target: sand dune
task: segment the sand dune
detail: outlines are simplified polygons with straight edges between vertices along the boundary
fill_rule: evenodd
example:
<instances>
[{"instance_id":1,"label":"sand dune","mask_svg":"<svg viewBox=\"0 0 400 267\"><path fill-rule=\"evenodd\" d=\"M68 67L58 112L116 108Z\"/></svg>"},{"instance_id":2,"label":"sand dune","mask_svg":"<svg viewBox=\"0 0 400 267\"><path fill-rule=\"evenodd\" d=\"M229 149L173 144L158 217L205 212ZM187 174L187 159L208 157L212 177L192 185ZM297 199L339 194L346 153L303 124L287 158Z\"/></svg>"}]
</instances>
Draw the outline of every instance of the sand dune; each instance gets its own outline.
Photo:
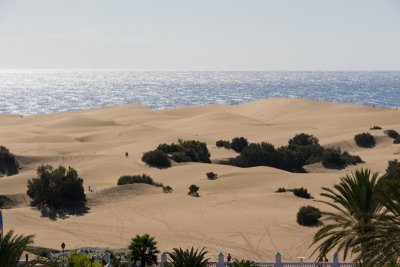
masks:
<instances>
[{"instance_id":1,"label":"sand dune","mask_svg":"<svg viewBox=\"0 0 400 267\"><path fill-rule=\"evenodd\" d=\"M400 111L357 105L336 104L307 100L281 99L268 99L235 106L221 105L183 107L167 110L152 111L138 104L68 113L22 117L13 115L0 115L0 144L6 146L19 157L22 169L19 175L0 178L0 195L5 195L14 201L4 212L5 231L13 227L19 233L36 234L35 245L58 248L63 241L70 248L93 246L117 248L126 247L133 235L147 233L156 237L162 251L176 247L205 246L213 258L220 251L231 253L234 257L258 260L271 260L277 249L283 254L285 259L294 260L299 256L309 256L312 250L308 248L312 236L316 229L299 226L296 222L296 213L301 205L312 205L325 208L318 203L297 198L290 193L278 194L273 192L279 187L306 187L317 199L322 186L331 186L345 173L360 167L371 168L375 171L384 172L388 161L400 157L400 145L394 145L382 130L372 131L368 129L375 125L400 131ZM199 140L207 143L213 160L235 156L235 152L215 147L215 141L221 139L228 140L237 136L245 136L251 142L268 141L276 146L285 145L290 138L300 131L316 135L324 146L338 147L361 156L367 163L341 170L328 170L317 164L306 167L311 173L297 174L267 167L243 168L213 164L192 163L178 164L166 170L150 168L141 161L142 153L151 149L164 142L176 142L178 138ZM26 185L28 179L34 177L37 165L45 164L73 166L84 179L86 189L90 184L95 192L87 193L89 213L79 216L72 215L54 220L41 216L40 212L27 206ZM160 188L144 185L116 187L120 175L148 173L156 181L170 186L175 190L170 194L164 194ZM377 146L372 149L358 148L353 139L354 135L362 132L369 132L377 138ZM190 183L200 186L200 198L188 197L187 192ZM207 180L205 173L210 171L218 173L219 178L214 181ZM129 157L125 158L125 152L129 152Z\"/></svg>"}]
</instances>

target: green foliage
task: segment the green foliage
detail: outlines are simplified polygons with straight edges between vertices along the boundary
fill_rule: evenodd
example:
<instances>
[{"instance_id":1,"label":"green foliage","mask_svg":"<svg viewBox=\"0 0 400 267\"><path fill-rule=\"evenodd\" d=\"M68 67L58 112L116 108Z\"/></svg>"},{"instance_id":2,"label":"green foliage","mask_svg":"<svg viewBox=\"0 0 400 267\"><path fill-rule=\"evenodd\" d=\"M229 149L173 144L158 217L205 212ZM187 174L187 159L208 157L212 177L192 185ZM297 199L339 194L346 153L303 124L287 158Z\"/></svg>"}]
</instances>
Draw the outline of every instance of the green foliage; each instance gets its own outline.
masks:
<instances>
[{"instance_id":1,"label":"green foliage","mask_svg":"<svg viewBox=\"0 0 400 267\"><path fill-rule=\"evenodd\" d=\"M293 138L288 141L289 146L290 145L305 146L311 146L309 145L315 146L319 146L319 142L318 138L312 135L307 134L303 133L299 133L301 134L296 134Z\"/></svg>"},{"instance_id":2,"label":"green foliage","mask_svg":"<svg viewBox=\"0 0 400 267\"><path fill-rule=\"evenodd\" d=\"M295 188L293 189L293 193L295 196L307 199L310 199L311 197L310 193L308 193L307 189L303 188L303 187L299 188Z\"/></svg>"},{"instance_id":3,"label":"green foliage","mask_svg":"<svg viewBox=\"0 0 400 267\"><path fill-rule=\"evenodd\" d=\"M216 146L219 147L223 147L227 149L230 149L230 145L231 146L229 141L222 140L218 140L216 143Z\"/></svg>"},{"instance_id":4,"label":"green foliage","mask_svg":"<svg viewBox=\"0 0 400 267\"><path fill-rule=\"evenodd\" d=\"M398 138L399 136L400 138L400 135L397 131L389 129L390 130L385 130L384 133L390 137L394 139Z\"/></svg>"},{"instance_id":5,"label":"green foliage","mask_svg":"<svg viewBox=\"0 0 400 267\"><path fill-rule=\"evenodd\" d=\"M141 267L145 267L147 263L149 265L156 264L157 262L157 255L159 251L156 246L157 242L154 237L151 237L147 234L141 235L143 236L136 235L136 237L132 239L132 240L129 247L130 252L131 260L135 262L135 263L140 261L141 265Z\"/></svg>"},{"instance_id":6,"label":"green foliage","mask_svg":"<svg viewBox=\"0 0 400 267\"><path fill-rule=\"evenodd\" d=\"M216 178L218 177L217 173L212 172L208 172L206 173L207 179L212 180L218 179Z\"/></svg>"},{"instance_id":7,"label":"green foliage","mask_svg":"<svg viewBox=\"0 0 400 267\"><path fill-rule=\"evenodd\" d=\"M199 187L193 184L191 186L190 184L188 195L196 197L199 197L199 192L198 194L199 188Z\"/></svg>"},{"instance_id":8,"label":"green foliage","mask_svg":"<svg viewBox=\"0 0 400 267\"><path fill-rule=\"evenodd\" d=\"M86 202L86 198L83 187L83 179L79 177L77 171L70 167L67 169L62 166L60 166L56 169L49 165L40 165L37 170L37 178L29 179L27 187L28 187L27 194L32 200L31 205L41 208L46 207L51 209L55 209L72 205L81 205Z\"/></svg>"},{"instance_id":9,"label":"green foliage","mask_svg":"<svg viewBox=\"0 0 400 267\"><path fill-rule=\"evenodd\" d=\"M383 129L379 126L374 126L369 129L371 130L381 130Z\"/></svg>"},{"instance_id":10,"label":"green foliage","mask_svg":"<svg viewBox=\"0 0 400 267\"><path fill-rule=\"evenodd\" d=\"M387 167L385 175L384 174L383 178L390 179L400 179L400 161L396 159L392 161L388 161L388 167Z\"/></svg>"},{"instance_id":11,"label":"green foliage","mask_svg":"<svg viewBox=\"0 0 400 267\"><path fill-rule=\"evenodd\" d=\"M398 267L398 266L397 262L395 258L391 258L390 260L385 263L384 267Z\"/></svg>"},{"instance_id":12,"label":"green foliage","mask_svg":"<svg viewBox=\"0 0 400 267\"><path fill-rule=\"evenodd\" d=\"M367 148L371 148L375 146L376 144L376 142L374 136L368 133L362 133L354 136L354 139L357 145L361 147Z\"/></svg>"},{"instance_id":13,"label":"green foliage","mask_svg":"<svg viewBox=\"0 0 400 267\"><path fill-rule=\"evenodd\" d=\"M2 146L0 146L0 173L8 176L13 175L18 173L19 164L18 163L14 154L11 153L6 147Z\"/></svg>"},{"instance_id":14,"label":"green foliage","mask_svg":"<svg viewBox=\"0 0 400 267\"><path fill-rule=\"evenodd\" d=\"M248 142L246 138L242 137L235 137L237 138L233 138L230 144L230 148L234 150L236 152L240 153L248 144Z\"/></svg>"},{"instance_id":15,"label":"green foliage","mask_svg":"<svg viewBox=\"0 0 400 267\"><path fill-rule=\"evenodd\" d=\"M341 169L346 167L349 165L355 165L359 163L363 163L364 162L359 156L355 155L351 155L346 151L342 153L340 149L330 148L323 150L322 158L321 162L325 168L337 169Z\"/></svg>"},{"instance_id":16,"label":"green foliage","mask_svg":"<svg viewBox=\"0 0 400 267\"><path fill-rule=\"evenodd\" d=\"M70 253L67 259L67 267L102 267L104 266L100 263L92 260L94 262L91 262L91 260L88 255L82 253L76 252Z\"/></svg>"},{"instance_id":17,"label":"green foliage","mask_svg":"<svg viewBox=\"0 0 400 267\"><path fill-rule=\"evenodd\" d=\"M239 261L240 260L235 259L233 262L228 264L229 267L255 267L259 266L253 261L249 260L243 260L243 259Z\"/></svg>"},{"instance_id":18,"label":"green foliage","mask_svg":"<svg viewBox=\"0 0 400 267\"><path fill-rule=\"evenodd\" d=\"M172 193L173 190L172 187L168 186L163 186L163 192L166 193Z\"/></svg>"},{"instance_id":19,"label":"green foliage","mask_svg":"<svg viewBox=\"0 0 400 267\"><path fill-rule=\"evenodd\" d=\"M169 155L164 154L163 151L156 149L158 150L149 151L144 153L142 157L142 160L150 166L155 167L162 169L163 168L167 168L171 167L171 162L168 156Z\"/></svg>"},{"instance_id":20,"label":"green foliage","mask_svg":"<svg viewBox=\"0 0 400 267\"><path fill-rule=\"evenodd\" d=\"M288 189L282 187L278 188L275 192L276 193L283 193L289 191Z\"/></svg>"},{"instance_id":21,"label":"green foliage","mask_svg":"<svg viewBox=\"0 0 400 267\"><path fill-rule=\"evenodd\" d=\"M0 231L0 266L9 267L15 267L18 265L18 261L25 250L27 246L33 243L33 235L23 236L25 235L15 235L12 230L6 233Z\"/></svg>"},{"instance_id":22,"label":"green foliage","mask_svg":"<svg viewBox=\"0 0 400 267\"><path fill-rule=\"evenodd\" d=\"M120 185L128 184L143 183L151 185L156 185L156 184L153 179L149 176L145 174L141 174L143 175L136 175L130 176L126 175L119 178L117 184Z\"/></svg>"},{"instance_id":23,"label":"green foliage","mask_svg":"<svg viewBox=\"0 0 400 267\"><path fill-rule=\"evenodd\" d=\"M334 212L323 212L323 218L324 224L313 237L313 244L317 245L314 253L318 251L318 258L323 256L336 249L343 252L344 260L348 254L358 255L358 259L365 263L366 255L369 252L363 248L363 240L370 234L376 231L375 221L378 217L382 208L382 204L379 198L377 182L378 173L371 174L371 170L365 170L361 169L343 177L338 184L334 185L333 189L323 187L324 192L320 195L325 197L330 201L319 201L333 208Z\"/></svg>"},{"instance_id":24,"label":"green foliage","mask_svg":"<svg viewBox=\"0 0 400 267\"><path fill-rule=\"evenodd\" d=\"M312 206L304 206L299 209L299 210L297 214L297 223L304 226L317 226L321 224L320 220L319 220L321 217L321 213L319 209Z\"/></svg>"},{"instance_id":25,"label":"green foliage","mask_svg":"<svg viewBox=\"0 0 400 267\"><path fill-rule=\"evenodd\" d=\"M194 250L193 246L190 250L186 249L187 250L183 250L180 248L175 248L174 247L173 252L169 253L169 259L168 266L171 267L205 267L209 266L209 259L205 257L208 252L204 248L199 251L199 249Z\"/></svg>"}]
</instances>

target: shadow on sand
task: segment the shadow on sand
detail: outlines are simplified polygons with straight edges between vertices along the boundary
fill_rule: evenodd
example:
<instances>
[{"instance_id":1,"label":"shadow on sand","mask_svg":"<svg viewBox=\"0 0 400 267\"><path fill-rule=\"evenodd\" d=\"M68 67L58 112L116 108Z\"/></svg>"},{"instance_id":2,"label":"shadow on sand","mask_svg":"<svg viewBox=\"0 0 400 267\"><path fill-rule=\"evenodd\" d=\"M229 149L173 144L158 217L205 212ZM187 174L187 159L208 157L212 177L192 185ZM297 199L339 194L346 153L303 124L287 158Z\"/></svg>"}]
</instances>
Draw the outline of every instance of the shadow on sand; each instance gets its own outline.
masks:
<instances>
[{"instance_id":1,"label":"shadow on sand","mask_svg":"<svg viewBox=\"0 0 400 267\"><path fill-rule=\"evenodd\" d=\"M66 219L70 217L71 216L82 216L88 213L90 209L90 208L86 206L86 203L81 203L83 204L78 204L66 206L59 208L55 209L45 208L34 208L37 209L41 212L41 217L46 217L50 219L55 221L59 219Z\"/></svg>"}]
</instances>

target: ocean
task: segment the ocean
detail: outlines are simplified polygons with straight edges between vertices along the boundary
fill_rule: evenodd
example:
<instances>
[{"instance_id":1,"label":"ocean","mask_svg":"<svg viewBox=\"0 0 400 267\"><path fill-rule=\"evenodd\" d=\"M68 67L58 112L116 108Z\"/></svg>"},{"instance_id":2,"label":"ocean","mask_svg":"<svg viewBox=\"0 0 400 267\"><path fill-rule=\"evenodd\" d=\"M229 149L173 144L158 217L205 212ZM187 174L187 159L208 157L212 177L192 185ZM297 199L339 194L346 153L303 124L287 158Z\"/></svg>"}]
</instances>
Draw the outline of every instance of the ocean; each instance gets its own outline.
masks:
<instances>
[{"instance_id":1,"label":"ocean","mask_svg":"<svg viewBox=\"0 0 400 267\"><path fill-rule=\"evenodd\" d=\"M6 113L27 115L71 111L133 103L140 103L152 109L163 109L191 105L220 104L238 104L260 99L279 97L314 99L330 102L347 103L354 103L395 108L400 106L400 71L386 72L217 72L153 71L81 70L26 71L0 70L0 113Z\"/></svg>"}]
</instances>

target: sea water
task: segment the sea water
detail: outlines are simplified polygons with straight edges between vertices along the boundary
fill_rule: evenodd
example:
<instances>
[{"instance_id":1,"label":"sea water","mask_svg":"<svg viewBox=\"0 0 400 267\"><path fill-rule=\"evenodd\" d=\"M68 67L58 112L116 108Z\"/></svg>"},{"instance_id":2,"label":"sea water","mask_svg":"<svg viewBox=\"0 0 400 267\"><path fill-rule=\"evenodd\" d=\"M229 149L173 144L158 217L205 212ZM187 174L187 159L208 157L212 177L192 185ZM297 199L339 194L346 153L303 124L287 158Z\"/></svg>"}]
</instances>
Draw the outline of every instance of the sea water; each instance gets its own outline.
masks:
<instances>
[{"instance_id":1,"label":"sea water","mask_svg":"<svg viewBox=\"0 0 400 267\"><path fill-rule=\"evenodd\" d=\"M388 107L393 108L400 106L400 72L230 72L142 71L112 70L25 70L21 71L5 70L0 70L0 113L7 113L27 115L80 110L85 109L133 103L140 103L152 109L162 109L180 106L212 104L238 104L260 99L275 97L302 98L342 103L353 103Z\"/></svg>"}]
</instances>

